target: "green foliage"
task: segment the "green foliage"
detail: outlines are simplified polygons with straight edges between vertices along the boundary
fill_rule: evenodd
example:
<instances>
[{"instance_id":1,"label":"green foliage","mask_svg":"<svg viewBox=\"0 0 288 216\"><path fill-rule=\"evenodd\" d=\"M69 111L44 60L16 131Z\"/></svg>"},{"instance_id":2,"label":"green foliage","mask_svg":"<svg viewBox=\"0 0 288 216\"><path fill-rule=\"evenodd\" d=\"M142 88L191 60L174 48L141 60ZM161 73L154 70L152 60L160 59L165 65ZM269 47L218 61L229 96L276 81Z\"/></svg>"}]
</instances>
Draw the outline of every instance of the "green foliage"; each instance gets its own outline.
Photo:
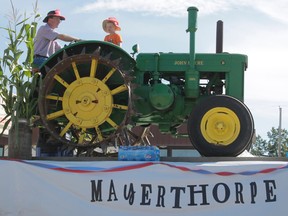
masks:
<instances>
[{"instance_id":1,"label":"green foliage","mask_svg":"<svg viewBox=\"0 0 288 216\"><path fill-rule=\"evenodd\" d=\"M14 7L12 0L10 0L12 8L11 14L8 19L8 27L0 27L3 30L7 33L7 47L4 51L2 60L0 58L0 96L3 100L4 104L1 104L5 111L6 115L2 121L6 121L2 133L7 128L9 123L17 126L19 118L24 118L29 121L35 113L38 99L33 96L37 87L37 80L39 79L39 75L31 75L31 65L33 61L33 49L37 26L37 20L40 16L37 12L37 0L34 8L34 12L32 16L27 18L25 12L23 18Z\"/></svg>"},{"instance_id":2,"label":"green foliage","mask_svg":"<svg viewBox=\"0 0 288 216\"><path fill-rule=\"evenodd\" d=\"M251 146L250 153L256 156L263 156L267 155L266 148L267 143L266 140L262 139L261 136L257 135L256 138L256 142Z\"/></svg>"},{"instance_id":3,"label":"green foliage","mask_svg":"<svg viewBox=\"0 0 288 216\"><path fill-rule=\"evenodd\" d=\"M279 132L277 128L272 127L271 131L267 132L268 141L267 139L267 141L263 139L258 135L256 138L256 142L251 146L250 153L256 156L261 156L278 157L278 144L280 140L281 151L281 153L280 157L285 157L286 153L287 151L288 153L288 132L286 129L282 129L279 138Z\"/></svg>"},{"instance_id":4,"label":"green foliage","mask_svg":"<svg viewBox=\"0 0 288 216\"><path fill-rule=\"evenodd\" d=\"M278 156L278 150L279 133L277 128L272 127L271 131L267 133L267 135L269 139L267 147L268 155L274 157ZM280 135L281 137L280 141L281 151L281 155L279 156L285 156L286 152L287 152L288 136L288 132L286 129L282 129Z\"/></svg>"}]
</instances>

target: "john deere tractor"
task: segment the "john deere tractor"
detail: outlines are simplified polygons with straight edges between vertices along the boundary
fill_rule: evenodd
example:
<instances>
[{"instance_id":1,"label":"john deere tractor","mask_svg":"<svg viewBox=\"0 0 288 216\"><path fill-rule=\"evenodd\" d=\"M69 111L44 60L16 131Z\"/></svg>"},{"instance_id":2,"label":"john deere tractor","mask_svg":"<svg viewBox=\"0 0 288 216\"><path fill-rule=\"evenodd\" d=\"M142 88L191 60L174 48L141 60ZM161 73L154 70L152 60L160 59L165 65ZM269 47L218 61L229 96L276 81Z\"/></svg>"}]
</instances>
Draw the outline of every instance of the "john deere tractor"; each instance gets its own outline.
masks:
<instances>
[{"instance_id":1,"label":"john deere tractor","mask_svg":"<svg viewBox=\"0 0 288 216\"><path fill-rule=\"evenodd\" d=\"M161 133L177 136L177 128L183 123L187 123L187 133L193 146L204 156L237 156L246 149L250 147L254 133L254 122L250 112L243 102L244 92L244 72L247 67L247 55L238 54L222 53L222 23L218 21L216 53L195 53L195 38L197 14L198 9L191 6L188 10L188 31L190 35L190 53L139 53L131 55L119 47L108 42L94 40L77 42L69 45L60 50L48 59L40 68L43 77L39 94L39 110L43 125L52 137L60 143L64 149L76 150L78 154L90 152L97 148L105 149L111 145L134 145L138 135L132 132L134 127L141 126L144 130L151 125L157 125Z\"/></svg>"}]
</instances>

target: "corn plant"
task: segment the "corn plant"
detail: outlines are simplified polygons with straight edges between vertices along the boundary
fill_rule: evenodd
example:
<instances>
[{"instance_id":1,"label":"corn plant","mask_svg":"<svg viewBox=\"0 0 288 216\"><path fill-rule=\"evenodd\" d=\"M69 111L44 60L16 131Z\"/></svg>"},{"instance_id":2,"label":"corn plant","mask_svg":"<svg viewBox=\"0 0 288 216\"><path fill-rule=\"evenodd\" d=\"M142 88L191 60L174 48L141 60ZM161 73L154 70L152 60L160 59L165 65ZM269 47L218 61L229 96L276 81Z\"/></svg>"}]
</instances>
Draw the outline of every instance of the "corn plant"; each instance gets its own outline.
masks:
<instances>
[{"instance_id":1,"label":"corn plant","mask_svg":"<svg viewBox=\"0 0 288 216\"><path fill-rule=\"evenodd\" d=\"M0 61L0 96L3 100L3 106L6 116L1 120L6 122L5 123L1 134L7 129L9 124L17 130L18 130L18 123L21 118L30 121L32 117L36 114L37 101L37 97L35 97L39 76L31 73L31 65L33 61L33 55L34 39L36 34L37 22L40 16L37 12L37 0L31 17L27 17L25 13L19 16L19 12L14 7L12 0L10 0L12 11L8 19L8 27L0 27L3 30L7 33L7 48L4 50L3 57Z\"/></svg>"}]
</instances>

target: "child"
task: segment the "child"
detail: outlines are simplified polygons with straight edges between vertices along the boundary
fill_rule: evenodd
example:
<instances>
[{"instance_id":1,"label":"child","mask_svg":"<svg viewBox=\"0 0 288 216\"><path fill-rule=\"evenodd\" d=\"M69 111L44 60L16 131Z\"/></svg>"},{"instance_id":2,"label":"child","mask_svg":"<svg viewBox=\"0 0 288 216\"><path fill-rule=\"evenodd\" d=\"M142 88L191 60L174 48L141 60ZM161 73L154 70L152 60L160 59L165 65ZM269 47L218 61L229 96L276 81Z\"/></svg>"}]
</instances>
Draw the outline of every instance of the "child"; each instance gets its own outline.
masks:
<instances>
[{"instance_id":1,"label":"child","mask_svg":"<svg viewBox=\"0 0 288 216\"><path fill-rule=\"evenodd\" d=\"M122 39L121 35L116 33L116 31L120 31L121 29L119 25L119 23L115 17L109 17L103 21L102 26L105 32L109 33L109 34L105 36L104 41L107 41L117 45L121 47Z\"/></svg>"}]
</instances>

